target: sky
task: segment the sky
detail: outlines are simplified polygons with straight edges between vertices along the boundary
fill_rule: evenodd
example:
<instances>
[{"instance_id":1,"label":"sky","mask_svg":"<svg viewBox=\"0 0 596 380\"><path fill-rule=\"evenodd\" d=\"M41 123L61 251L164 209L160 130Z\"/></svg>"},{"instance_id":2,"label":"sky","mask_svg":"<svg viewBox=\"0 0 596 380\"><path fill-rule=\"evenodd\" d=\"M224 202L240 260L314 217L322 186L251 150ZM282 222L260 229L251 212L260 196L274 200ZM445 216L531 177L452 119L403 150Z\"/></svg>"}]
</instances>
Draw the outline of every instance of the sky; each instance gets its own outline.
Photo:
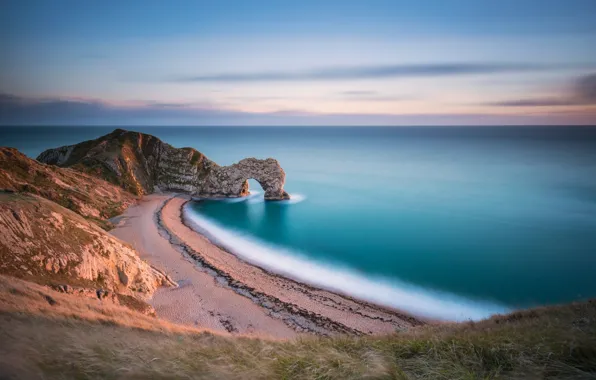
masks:
<instances>
[{"instance_id":1,"label":"sky","mask_svg":"<svg viewBox=\"0 0 596 380\"><path fill-rule=\"evenodd\" d=\"M0 4L0 125L30 124L105 125L437 125L596 124L596 0L490 1L466 0L368 1L268 1L230 0L208 1L61 1L3 0Z\"/></svg>"}]
</instances>

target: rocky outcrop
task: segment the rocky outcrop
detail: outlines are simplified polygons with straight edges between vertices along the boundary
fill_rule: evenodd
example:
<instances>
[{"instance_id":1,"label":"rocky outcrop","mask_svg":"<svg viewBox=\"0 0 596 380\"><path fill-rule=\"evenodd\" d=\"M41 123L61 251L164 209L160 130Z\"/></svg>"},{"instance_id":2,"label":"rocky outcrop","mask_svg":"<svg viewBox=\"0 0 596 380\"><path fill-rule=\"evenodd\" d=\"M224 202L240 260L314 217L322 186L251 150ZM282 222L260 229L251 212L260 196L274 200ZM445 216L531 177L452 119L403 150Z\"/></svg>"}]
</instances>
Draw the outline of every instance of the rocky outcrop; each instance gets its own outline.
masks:
<instances>
[{"instance_id":1,"label":"rocky outcrop","mask_svg":"<svg viewBox=\"0 0 596 380\"><path fill-rule=\"evenodd\" d=\"M105 292L129 296L143 300L147 298L161 285L174 285L169 278L140 259L133 247L119 240L77 214L55 203L35 195L29 194L0 192L0 273L17 277L45 285L57 286L65 284L86 289L100 289Z\"/></svg>"},{"instance_id":2,"label":"rocky outcrop","mask_svg":"<svg viewBox=\"0 0 596 380\"><path fill-rule=\"evenodd\" d=\"M12 148L0 147L0 273L51 286L66 293L108 300L150 314L153 310L145 301L160 285L175 285L169 278L140 259L133 247L105 232L112 224L105 219L121 213L127 207L136 202L136 197L121 188L96 177L73 169L47 165L31 159ZM67 162L75 151L74 147L54 154L54 162Z\"/></svg>"},{"instance_id":3,"label":"rocky outcrop","mask_svg":"<svg viewBox=\"0 0 596 380\"><path fill-rule=\"evenodd\" d=\"M262 187L265 192L265 200L276 200L289 199L288 193L284 191L283 187L285 182L285 173L277 161L271 158L265 160L261 160L254 158L246 158L235 164L228 166L214 168L202 182L195 194L200 197L239 197L249 195L248 179L255 179Z\"/></svg>"},{"instance_id":4,"label":"rocky outcrop","mask_svg":"<svg viewBox=\"0 0 596 380\"><path fill-rule=\"evenodd\" d=\"M211 163L199 152L190 148L177 149L153 136L139 133L117 129L111 133L94 140L87 141L77 144L44 151L36 159L41 162L62 167L70 167L100 178L115 184L134 194L140 195L153 192L157 190L170 190L192 192L195 188L194 183L201 170L209 168Z\"/></svg>"},{"instance_id":5,"label":"rocky outcrop","mask_svg":"<svg viewBox=\"0 0 596 380\"><path fill-rule=\"evenodd\" d=\"M36 194L59 204L85 217L96 221L105 226L106 222L102 219L113 217L123 212L123 210L136 201L134 196L120 188L95 177L78 171L44 164L29 158L13 148L0 147L0 189L16 192L24 192ZM67 159L67 154L55 153L53 162L62 162Z\"/></svg>"},{"instance_id":6,"label":"rocky outcrop","mask_svg":"<svg viewBox=\"0 0 596 380\"><path fill-rule=\"evenodd\" d=\"M133 193L138 195L160 191L179 191L202 197L240 197L248 194L248 179L256 179L265 191L265 197L269 200L289 199L289 195L284 191L285 173L277 161L271 158L264 160L249 158L229 166L219 166L194 148L175 148L153 136L141 133L117 129L111 133L96 139L69 146L46 150L38 156L37 160L49 164L65 167L71 167L114 183Z\"/></svg>"}]
</instances>

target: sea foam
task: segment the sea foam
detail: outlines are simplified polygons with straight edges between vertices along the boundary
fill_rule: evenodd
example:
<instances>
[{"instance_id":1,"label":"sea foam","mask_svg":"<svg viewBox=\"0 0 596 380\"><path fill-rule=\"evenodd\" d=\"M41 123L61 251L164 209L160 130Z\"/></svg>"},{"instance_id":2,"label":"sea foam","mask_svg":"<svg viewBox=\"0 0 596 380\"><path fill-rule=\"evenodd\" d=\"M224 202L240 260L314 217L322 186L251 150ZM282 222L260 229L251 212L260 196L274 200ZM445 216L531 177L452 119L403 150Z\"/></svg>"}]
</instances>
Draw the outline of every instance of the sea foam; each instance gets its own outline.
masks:
<instances>
[{"instance_id":1,"label":"sea foam","mask_svg":"<svg viewBox=\"0 0 596 380\"><path fill-rule=\"evenodd\" d=\"M300 203L306 199L306 195L295 193L290 194L290 199L284 200L277 200L271 204L278 205L284 205ZM252 194L255 193L251 191L251 194L245 198L245 201L250 204L261 203L265 203L264 195L260 196L259 197L260 193Z\"/></svg>"},{"instance_id":2,"label":"sea foam","mask_svg":"<svg viewBox=\"0 0 596 380\"><path fill-rule=\"evenodd\" d=\"M218 223L200 214L187 205L183 211L185 221L195 230L205 235L213 242L225 248L242 259L267 270L307 284L344 294L363 300L409 312L413 314L430 318L451 321L480 320L496 314L509 312L508 308L493 302L474 300L445 292L424 288L394 279L368 276L341 265L314 261L299 252L267 243L248 235L225 228Z\"/></svg>"},{"instance_id":3,"label":"sea foam","mask_svg":"<svg viewBox=\"0 0 596 380\"><path fill-rule=\"evenodd\" d=\"M251 190L249 195L241 197L221 198L207 198L209 201L214 202L233 203L246 202L250 204L263 203L265 202L264 193L257 191L253 191ZM290 199L286 200L281 200L273 202L273 204L279 205L294 204L299 203L305 200L306 196L302 194L296 193L290 194ZM196 200L200 200L203 198L197 197Z\"/></svg>"}]
</instances>

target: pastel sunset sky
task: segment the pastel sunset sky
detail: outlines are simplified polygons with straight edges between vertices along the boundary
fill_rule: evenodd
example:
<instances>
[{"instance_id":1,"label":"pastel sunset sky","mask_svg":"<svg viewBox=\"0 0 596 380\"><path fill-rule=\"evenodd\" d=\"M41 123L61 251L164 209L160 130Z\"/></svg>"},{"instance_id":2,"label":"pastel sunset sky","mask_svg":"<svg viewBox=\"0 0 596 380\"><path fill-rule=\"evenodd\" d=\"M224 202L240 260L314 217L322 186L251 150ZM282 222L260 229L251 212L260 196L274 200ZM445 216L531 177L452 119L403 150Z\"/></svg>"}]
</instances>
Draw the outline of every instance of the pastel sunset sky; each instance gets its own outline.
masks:
<instances>
[{"instance_id":1,"label":"pastel sunset sky","mask_svg":"<svg viewBox=\"0 0 596 380\"><path fill-rule=\"evenodd\" d=\"M0 3L0 124L237 125L405 125L596 124L596 0L491 1L465 0L389 1L280 1L53 1L5 0Z\"/></svg>"}]
</instances>

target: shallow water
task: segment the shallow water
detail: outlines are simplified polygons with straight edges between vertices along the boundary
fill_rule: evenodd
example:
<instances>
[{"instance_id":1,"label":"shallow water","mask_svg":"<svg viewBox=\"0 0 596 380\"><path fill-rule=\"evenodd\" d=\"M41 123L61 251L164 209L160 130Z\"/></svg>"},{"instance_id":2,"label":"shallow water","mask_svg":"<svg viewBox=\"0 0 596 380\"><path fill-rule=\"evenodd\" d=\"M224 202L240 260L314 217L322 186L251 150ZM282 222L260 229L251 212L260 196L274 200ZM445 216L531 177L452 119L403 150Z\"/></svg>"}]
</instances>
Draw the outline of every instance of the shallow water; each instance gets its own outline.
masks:
<instances>
[{"instance_id":1,"label":"shallow water","mask_svg":"<svg viewBox=\"0 0 596 380\"><path fill-rule=\"evenodd\" d=\"M286 190L294 196L291 202L262 202L262 193L243 200L199 202L192 205L187 214L213 235L225 236L232 250L272 269L294 276L366 298L431 316L449 319L477 318L511 308L571 301L596 297L596 128L544 127L336 128L211 128L192 129L172 128L134 128L156 135L175 146L193 146L220 164L229 164L248 156L277 158L287 173ZM3 145L15 145L33 157L45 148L96 137L113 129L55 129L51 134L38 128L26 130L30 141L23 141L24 130L0 130ZM262 192L258 184L251 180L251 189Z\"/></svg>"}]
</instances>

